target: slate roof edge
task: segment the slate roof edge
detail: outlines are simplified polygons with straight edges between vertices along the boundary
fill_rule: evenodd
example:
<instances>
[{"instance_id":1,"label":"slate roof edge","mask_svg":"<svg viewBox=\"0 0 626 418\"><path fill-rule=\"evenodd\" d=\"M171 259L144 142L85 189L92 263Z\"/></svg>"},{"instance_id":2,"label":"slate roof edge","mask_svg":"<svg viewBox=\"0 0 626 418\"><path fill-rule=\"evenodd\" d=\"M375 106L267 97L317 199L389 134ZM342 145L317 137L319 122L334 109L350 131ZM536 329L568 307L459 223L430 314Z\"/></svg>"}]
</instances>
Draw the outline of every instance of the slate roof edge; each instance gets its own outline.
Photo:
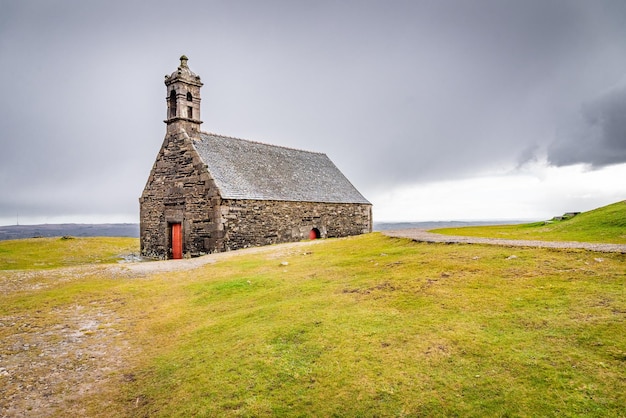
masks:
<instances>
[{"instance_id":1,"label":"slate roof edge","mask_svg":"<svg viewBox=\"0 0 626 418\"><path fill-rule=\"evenodd\" d=\"M372 204L367 198L366 199L363 195L354 185L349 179L336 165L333 160L332 160L325 154L324 154L328 159L330 162L344 178L347 182L361 197L366 203L358 202L351 202L353 203L357 203L373 205Z\"/></svg>"},{"instance_id":2,"label":"slate roof edge","mask_svg":"<svg viewBox=\"0 0 626 418\"><path fill-rule=\"evenodd\" d=\"M334 204L351 205L356 204L367 205L371 205L373 204L363 197L364 201L351 201L349 202L345 201L341 202L335 201L308 200L304 199L279 199L271 198L273 199L263 198L231 197L226 197L222 196L222 200L236 200L257 201L280 202L294 202L315 203Z\"/></svg>"},{"instance_id":3,"label":"slate roof edge","mask_svg":"<svg viewBox=\"0 0 626 418\"><path fill-rule=\"evenodd\" d=\"M212 135L211 136L230 139L238 140L261 145L277 148L281 148L290 150L309 153L313 154L326 155L326 153L307 150L279 145L272 144L264 142L251 140L237 137L202 131L198 134Z\"/></svg>"}]
</instances>

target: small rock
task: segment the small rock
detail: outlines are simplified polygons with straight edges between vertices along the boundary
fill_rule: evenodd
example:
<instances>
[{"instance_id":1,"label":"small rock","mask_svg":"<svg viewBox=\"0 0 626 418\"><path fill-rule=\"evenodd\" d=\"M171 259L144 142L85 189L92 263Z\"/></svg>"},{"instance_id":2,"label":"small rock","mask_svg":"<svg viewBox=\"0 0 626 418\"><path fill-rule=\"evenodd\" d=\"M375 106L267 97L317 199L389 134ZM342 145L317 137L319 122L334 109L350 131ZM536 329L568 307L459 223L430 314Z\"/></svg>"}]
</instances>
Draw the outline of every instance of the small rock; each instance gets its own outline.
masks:
<instances>
[{"instance_id":1,"label":"small rock","mask_svg":"<svg viewBox=\"0 0 626 418\"><path fill-rule=\"evenodd\" d=\"M605 261L604 260L603 258L594 258L594 261L599 262L597 263L601 263Z\"/></svg>"},{"instance_id":2,"label":"small rock","mask_svg":"<svg viewBox=\"0 0 626 418\"><path fill-rule=\"evenodd\" d=\"M519 258L515 255L512 255L506 258L508 260L515 259Z\"/></svg>"},{"instance_id":3,"label":"small rock","mask_svg":"<svg viewBox=\"0 0 626 418\"><path fill-rule=\"evenodd\" d=\"M279 264L282 266L288 266L289 264L288 262L284 261Z\"/></svg>"}]
</instances>

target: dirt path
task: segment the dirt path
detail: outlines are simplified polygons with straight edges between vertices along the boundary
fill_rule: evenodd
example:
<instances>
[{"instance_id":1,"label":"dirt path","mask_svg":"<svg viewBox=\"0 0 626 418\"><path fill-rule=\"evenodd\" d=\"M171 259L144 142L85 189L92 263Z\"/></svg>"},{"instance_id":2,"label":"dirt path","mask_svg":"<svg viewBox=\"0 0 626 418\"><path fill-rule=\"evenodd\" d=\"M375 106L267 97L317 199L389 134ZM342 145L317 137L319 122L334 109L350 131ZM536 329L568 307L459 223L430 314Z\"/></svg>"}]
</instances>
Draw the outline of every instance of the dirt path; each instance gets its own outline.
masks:
<instances>
[{"instance_id":1,"label":"dirt path","mask_svg":"<svg viewBox=\"0 0 626 418\"><path fill-rule=\"evenodd\" d=\"M195 258L176 260L169 260L146 262L133 262L120 264L110 268L114 271L126 271L134 275L144 275L164 272L188 270L198 268L207 264L212 264L218 261L224 260L243 255L264 253L268 253L273 259L289 252L293 249L313 245L322 241L303 241L298 242L279 244L269 246L255 247L227 252L211 254Z\"/></svg>"},{"instance_id":2,"label":"dirt path","mask_svg":"<svg viewBox=\"0 0 626 418\"><path fill-rule=\"evenodd\" d=\"M581 242L565 242L530 240L516 240L474 237L460 236L454 236L432 233L422 229L406 229L402 230L382 231L383 234L391 237L412 239L419 242L445 243L483 244L494 245L524 247L553 248L572 249L582 249L599 252L626 253L626 245L622 244L587 243Z\"/></svg>"}]
</instances>

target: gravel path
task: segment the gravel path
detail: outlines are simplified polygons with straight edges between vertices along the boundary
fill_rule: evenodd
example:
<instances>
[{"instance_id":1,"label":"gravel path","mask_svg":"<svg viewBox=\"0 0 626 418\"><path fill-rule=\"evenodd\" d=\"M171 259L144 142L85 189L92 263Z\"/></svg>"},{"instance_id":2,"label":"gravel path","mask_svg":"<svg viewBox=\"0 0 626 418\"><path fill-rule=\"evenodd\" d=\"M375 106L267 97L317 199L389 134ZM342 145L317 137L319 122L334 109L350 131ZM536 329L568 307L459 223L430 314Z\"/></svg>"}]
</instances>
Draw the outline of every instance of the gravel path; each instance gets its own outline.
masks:
<instances>
[{"instance_id":1,"label":"gravel path","mask_svg":"<svg viewBox=\"0 0 626 418\"><path fill-rule=\"evenodd\" d=\"M212 264L218 261L228 259L234 257L248 254L267 253L276 258L288 253L296 248L310 246L322 241L320 240L306 241L276 244L268 246L254 247L232 251L210 254L204 256L186 259L142 262L136 262L122 263L109 268L117 272L121 271L137 275L186 270L195 269L207 264Z\"/></svg>"},{"instance_id":2,"label":"gravel path","mask_svg":"<svg viewBox=\"0 0 626 418\"><path fill-rule=\"evenodd\" d=\"M454 236L432 233L422 229L405 229L401 230L382 231L383 234L391 237L412 239L419 242L444 243L484 244L493 245L524 247L555 248L570 249L583 249L592 251L618 253L626 254L626 245L622 244L587 243L581 242L525 240L517 240L473 237L459 236Z\"/></svg>"}]
</instances>

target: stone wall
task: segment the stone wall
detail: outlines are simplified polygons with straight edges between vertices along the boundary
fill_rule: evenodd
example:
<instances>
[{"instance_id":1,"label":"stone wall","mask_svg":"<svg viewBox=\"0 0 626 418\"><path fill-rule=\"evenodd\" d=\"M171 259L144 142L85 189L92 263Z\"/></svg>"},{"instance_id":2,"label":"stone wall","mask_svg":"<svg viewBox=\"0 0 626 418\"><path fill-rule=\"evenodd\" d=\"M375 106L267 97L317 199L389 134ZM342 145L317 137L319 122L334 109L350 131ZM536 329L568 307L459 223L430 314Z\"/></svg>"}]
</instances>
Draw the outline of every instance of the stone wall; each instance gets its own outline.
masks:
<instances>
[{"instance_id":1,"label":"stone wall","mask_svg":"<svg viewBox=\"0 0 626 418\"><path fill-rule=\"evenodd\" d=\"M372 219L371 205L359 204L339 204L308 202L268 201L246 200L224 200L220 210L222 219L224 234L223 242L224 246L221 250L233 250L247 247L298 241L309 238L310 231L315 227L320 233L320 238L341 237L371 232Z\"/></svg>"}]
</instances>

